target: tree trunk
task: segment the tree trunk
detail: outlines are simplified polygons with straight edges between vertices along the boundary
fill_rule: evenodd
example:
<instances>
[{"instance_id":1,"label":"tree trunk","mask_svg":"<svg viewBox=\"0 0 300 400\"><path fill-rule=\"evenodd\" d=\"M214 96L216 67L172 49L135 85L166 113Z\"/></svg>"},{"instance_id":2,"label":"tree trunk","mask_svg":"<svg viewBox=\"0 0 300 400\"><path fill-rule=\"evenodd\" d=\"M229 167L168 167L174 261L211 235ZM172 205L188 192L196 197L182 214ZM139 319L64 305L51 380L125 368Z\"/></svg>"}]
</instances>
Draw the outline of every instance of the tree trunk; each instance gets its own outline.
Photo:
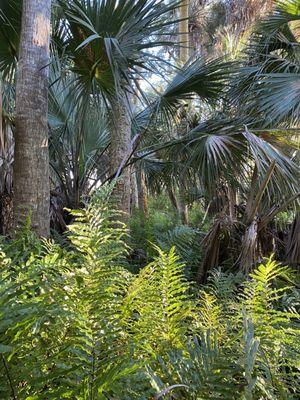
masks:
<instances>
[{"instance_id":1,"label":"tree trunk","mask_svg":"<svg viewBox=\"0 0 300 400\"><path fill-rule=\"evenodd\" d=\"M298 213L295 217L289 234L288 241L286 248L286 254L287 260L289 264L290 265L299 269L300 265L300 213Z\"/></svg>"},{"instance_id":2,"label":"tree trunk","mask_svg":"<svg viewBox=\"0 0 300 400\"><path fill-rule=\"evenodd\" d=\"M186 63L189 57L189 0L185 0L180 7L179 37L180 44L179 53L179 62L181 66ZM187 225L188 223L188 210L187 205L185 201L185 192L186 194L185 185L185 179L183 173L179 178L179 183L178 187L179 191L178 202L178 213L182 224ZM188 131L188 122L186 112L187 107L183 107L182 111L180 114L180 120L179 124L177 128L177 136L180 137L184 136Z\"/></svg>"},{"instance_id":3,"label":"tree trunk","mask_svg":"<svg viewBox=\"0 0 300 400\"><path fill-rule=\"evenodd\" d=\"M179 187L178 206L178 213L180 220L183 225L188 225L188 218L189 220L188 213L188 209L185 198L186 189L185 180L183 176L180 176L179 179Z\"/></svg>"},{"instance_id":4,"label":"tree trunk","mask_svg":"<svg viewBox=\"0 0 300 400\"><path fill-rule=\"evenodd\" d=\"M18 228L23 225L27 215L31 214L31 226L38 236L48 236L50 232L49 211L50 194L49 185L49 164L47 119L48 109L48 85L47 78L49 58L51 0L24 0L23 4L22 25L16 86L16 124L14 166L14 229Z\"/></svg>"},{"instance_id":5,"label":"tree trunk","mask_svg":"<svg viewBox=\"0 0 300 400\"><path fill-rule=\"evenodd\" d=\"M127 102L126 99L125 94L122 95L118 94L111 101L111 134L110 157L110 174L116 178L116 181L113 193L115 205L116 208L124 213L124 220L126 221L130 214L131 173L130 168L123 168L131 154L131 120Z\"/></svg>"},{"instance_id":6,"label":"tree trunk","mask_svg":"<svg viewBox=\"0 0 300 400\"><path fill-rule=\"evenodd\" d=\"M189 0L185 0L181 5L179 10L180 14L179 30L180 40L180 53L179 57L180 61L184 63L188 60L189 56L189 20L188 22L189 14Z\"/></svg>"},{"instance_id":7,"label":"tree trunk","mask_svg":"<svg viewBox=\"0 0 300 400\"><path fill-rule=\"evenodd\" d=\"M138 168L136 173L137 175L137 179L138 199L138 203L139 209L144 218L147 218L149 214L147 188L145 180L145 175L144 171L140 168Z\"/></svg>"},{"instance_id":8,"label":"tree trunk","mask_svg":"<svg viewBox=\"0 0 300 400\"><path fill-rule=\"evenodd\" d=\"M138 195L137 178L137 174L136 170L134 166L131 166L131 208L130 206L131 213L131 215L134 209L138 208Z\"/></svg>"},{"instance_id":9,"label":"tree trunk","mask_svg":"<svg viewBox=\"0 0 300 400\"><path fill-rule=\"evenodd\" d=\"M178 202L173 189L171 186L169 186L165 189L167 189L167 192L171 203L175 210L178 212L179 206L178 207Z\"/></svg>"}]
</instances>

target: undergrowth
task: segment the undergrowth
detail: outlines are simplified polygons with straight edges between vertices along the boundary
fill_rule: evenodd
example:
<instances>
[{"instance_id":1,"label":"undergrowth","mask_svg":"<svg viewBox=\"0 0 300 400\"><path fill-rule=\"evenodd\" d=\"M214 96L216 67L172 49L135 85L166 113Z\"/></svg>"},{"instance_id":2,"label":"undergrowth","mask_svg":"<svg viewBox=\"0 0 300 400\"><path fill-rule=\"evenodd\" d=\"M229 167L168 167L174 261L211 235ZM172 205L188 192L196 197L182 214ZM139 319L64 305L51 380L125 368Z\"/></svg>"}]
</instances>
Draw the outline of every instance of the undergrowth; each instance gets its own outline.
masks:
<instances>
[{"instance_id":1,"label":"undergrowth","mask_svg":"<svg viewBox=\"0 0 300 400\"><path fill-rule=\"evenodd\" d=\"M101 190L84 210L71 211L75 219L69 228L67 244L62 247L51 240L38 242L25 228L13 242L1 241L0 264L0 399L87 399L91 400L196 399L298 399L300 395L298 378L300 365L299 322L299 293L295 287L291 271L270 259L256 269L247 280L243 275L226 274L219 270L212 271L208 285L199 289L187 280L184 267L174 247L166 251L166 237L161 238L163 250L155 246L156 258L136 274L129 272L127 264L126 228L117 222L118 214L111 210L106 192Z\"/></svg>"}]
</instances>

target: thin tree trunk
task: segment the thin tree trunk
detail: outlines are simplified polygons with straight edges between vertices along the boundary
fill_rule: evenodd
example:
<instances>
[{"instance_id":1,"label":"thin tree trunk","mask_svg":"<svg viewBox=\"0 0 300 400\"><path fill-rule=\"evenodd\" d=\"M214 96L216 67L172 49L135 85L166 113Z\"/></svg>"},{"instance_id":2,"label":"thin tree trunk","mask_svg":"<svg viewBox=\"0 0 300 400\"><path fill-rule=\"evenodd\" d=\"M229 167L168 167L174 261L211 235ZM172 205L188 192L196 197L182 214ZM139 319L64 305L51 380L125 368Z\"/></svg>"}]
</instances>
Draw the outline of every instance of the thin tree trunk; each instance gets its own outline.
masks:
<instances>
[{"instance_id":1,"label":"thin tree trunk","mask_svg":"<svg viewBox=\"0 0 300 400\"><path fill-rule=\"evenodd\" d=\"M24 0L23 4L22 25L16 86L16 124L14 166L14 229L22 226L29 212L31 216L31 228L40 236L48 236L50 231L49 210L50 195L49 184L49 164L47 119L48 109L48 85L47 78L49 58L51 0Z\"/></svg>"},{"instance_id":2,"label":"thin tree trunk","mask_svg":"<svg viewBox=\"0 0 300 400\"><path fill-rule=\"evenodd\" d=\"M188 213L188 209L185 198L186 189L185 180L183 176L180 176L179 179L179 187L178 206L178 213L181 223L185 225L188 225L188 218L189 220Z\"/></svg>"},{"instance_id":3,"label":"thin tree trunk","mask_svg":"<svg viewBox=\"0 0 300 400\"><path fill-rule=\"evenodd\" d=\"M2 94L3 96L2 82L2 78L0 73L0 234L5 235L8 233L11 226L12 218L12 164L14 143L13 142L13 136L10 125L5 124L4 120L3 105Z\"/></svg>"},{"instance_id":4,"label":"thin tree trunk","mask_svg":"<svg viewBox=\"0 0 300 400\"><path fill-rule=\"evenodd\" d=\"M167 187L167 192L171 203L175 210L178 212L178 210L179 208L177 199L173 190L172 187Z\"/></svg>"},{"instance_id":5,"label":"thin tree trunk","mask_svg":"<svg viewBox=\"0 0 300 400\"><path fill-rule=\"evenodd\" d=\"M137 174L136 170L134 166L129 167L131 168L131 215L133 211L133 210L137 208L138 208L138 195L137 178Z\"/></svg>"},{"instance_id":6,"label":"thin tree trunk","mask_svg":"<svg viewBox=\"0 0 300 400\"><path fill-rule=\"evenodd\" d=\"M235 219L235 206L237 202L236 201L236 192L234 188L229 184L227 187L228 206L228 208L230 217L232 220Z\"/></svg>"},{"instance_id":7,"label":"thin tree trunk","mask_svg":"<svg viewBox=\"0 0 300 400\"><path fill-rule=\"evenodd\" d=\"M140 168L138 168L136 173L137 175L137 179L138 199L138 203L139 209L142 214L144 218L147 218L149 214L148 203L147 189L145 179L145 175L144 171Z\"/></svg>"},{"instance_id":8,"label":"thin tree trunk","mask_svg":"<svg viewBox=\"0 0 300 400\"><path fill-rule=\"evenodd\" d=\"M180 7L179 37L180 44L179 57L179 62L181 66L185 64L189 57L189 0L185 0ZM179 217L182 223L186 225L188 224L188 209L185 200L185 192L186 194L185 185L185 179L182 174L179 178L179 183L178 187L179 191L178 202L178 211ZM184 107L180 117L180 122L177 130L177 134L179 137L184 136L188 129L188 121L186 117L186 112Z\"/></svg>"},{"instance_id":9,"label":"thin tree trunk","mask_svg":"<svg viewBox=\"0 0 300 400\"><path fill-rule=\"evenodd\" d=\"M2 77L0 72L0 155L2 152L3 147L4 149L4 141L3 137L4 137L3 133L2 124L2 117L3 119L2 113L3 115L2 108Z\"/></svg>"},{"instance_id":10,"label":"thin tree trunk","mask_svg":"<svg viewBox=\"0 0 300 400\"><path fill-rule=\"evenodd\" d=\"M124 219L127 220L130 214L131 175L129 167L122 169L131 153L131 120L127 102L126 100L125 94L117 94L111 101L111 134L110 157L110 174L116 176L116 182L113 193L116 208L124 213Z\"/></svg>"},{"instance_id":11,"label":"thin tree trunk","mask_svg":"<svg viewBox=\"0 0 300 400\"><path fill-rule=\"evenodd\" d=\"M184 63L188 60L189 56L189 20L188 22L189 15L189 0L186 0L182 2L182 3L179 10L180 14L179 30L180 40L181 45L180 48L180 55L179 57L180 61Z\"/></svg>"}]
</instances>

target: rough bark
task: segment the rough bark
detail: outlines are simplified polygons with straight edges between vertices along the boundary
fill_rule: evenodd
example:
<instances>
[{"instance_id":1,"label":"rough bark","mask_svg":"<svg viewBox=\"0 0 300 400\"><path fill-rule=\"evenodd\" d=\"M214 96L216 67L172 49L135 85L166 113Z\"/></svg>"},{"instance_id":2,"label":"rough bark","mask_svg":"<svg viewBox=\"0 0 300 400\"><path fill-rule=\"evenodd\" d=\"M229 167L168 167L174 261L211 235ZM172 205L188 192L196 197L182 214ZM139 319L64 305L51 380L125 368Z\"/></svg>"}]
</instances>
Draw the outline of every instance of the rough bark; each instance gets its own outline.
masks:
<instances>
[{"instance_id":1,"label":"rough bark","mask_svg":"<svg viewBox=\"0 0 300 400\"><path fill-rule=\"evenodd\" d=\"M23 4L22 25L16 86L16 124L14 166L14 228L20 228L30 212L31 216L31 226L38 236L48 236L50 228L49 215L49 203L50 199L49 176L48 129L47 125L48 103L48 84L47 80L49 55L51 0L25 0Z\"/></svg>"},{"instance_id":2,"label":"rough bark","mask_svg":"<svg viewBox=\"0 0 300 400\"><path fill-rule=\"evenodd\" d=\"M179 37L180 44L181 44L179 52L179 61L180 65L184 65L187 61L189 57L189 0L185 0L180 7ZM188 225L188 209L185 200L185 180L184 175L181 175L179 179L179 183L178 187L179 191L178 202L178 211L179 217L181 221L184 225ZM186 111L184 106L183 108L183 112L181 112L179 124L177 128L177 136L179 137L183 136L187 133L188 129L188 122L186 116Z\"/></svg>"},{"instance_id":3,"label":"rough bark","mask_svg":"<svg viewBox=\"0 0 300 400\"><path fill-rule=\"evenodd\" d=\"M116 208L124 213L124 217L125 221L129 217L130 213L131 176L130 168L123 168L131 154L131 120L127 102L124 94L117 94L111 101L111 134L110 157L110 172L111 176L115 176L116 180L113 195Z\"/></svg>"},{"instance_id":4,"label":"rough bark","mask_svg":"<svg viewBox=\"0 0 300 400\"><path fill-rule=\"evenodd\" d=\"M179 10L180 14L179 30L181 47L180 45L180 53L179 57L180 61L184 63L188 60L189 56L189 20L188 22L189 15L189 0L186 0L182 2L182 3Z\"/></svg>"}]
</instances>

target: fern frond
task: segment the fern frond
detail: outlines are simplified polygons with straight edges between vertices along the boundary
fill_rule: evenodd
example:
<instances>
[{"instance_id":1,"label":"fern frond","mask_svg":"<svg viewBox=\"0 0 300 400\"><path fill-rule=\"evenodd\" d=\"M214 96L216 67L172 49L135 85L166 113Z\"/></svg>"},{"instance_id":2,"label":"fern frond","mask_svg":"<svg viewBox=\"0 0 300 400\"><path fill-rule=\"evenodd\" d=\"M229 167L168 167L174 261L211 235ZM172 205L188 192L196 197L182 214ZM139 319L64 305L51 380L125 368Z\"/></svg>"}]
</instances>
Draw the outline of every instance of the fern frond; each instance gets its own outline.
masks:
<instances>
[{"instance_id":1,"label":"fern frond","mask_svg":"<svg viewBox=\"0 0 300 400\"><path fill-rule=\"evenodd\" d=\"M159 256L151 263L143 269L130 285L124 303L124 316L126 316L128 326L133 335L136 342L137 350L141 346L152 355L155 352L159 353L166 346L182 346L185 335L189 328L189 320L192 319L192 305L190 297L188 293L189 286L184 275L184 265L179 262L179 258L175 253L175 247L166 253L156 247Z\"/></svg>"}]
</instances>

